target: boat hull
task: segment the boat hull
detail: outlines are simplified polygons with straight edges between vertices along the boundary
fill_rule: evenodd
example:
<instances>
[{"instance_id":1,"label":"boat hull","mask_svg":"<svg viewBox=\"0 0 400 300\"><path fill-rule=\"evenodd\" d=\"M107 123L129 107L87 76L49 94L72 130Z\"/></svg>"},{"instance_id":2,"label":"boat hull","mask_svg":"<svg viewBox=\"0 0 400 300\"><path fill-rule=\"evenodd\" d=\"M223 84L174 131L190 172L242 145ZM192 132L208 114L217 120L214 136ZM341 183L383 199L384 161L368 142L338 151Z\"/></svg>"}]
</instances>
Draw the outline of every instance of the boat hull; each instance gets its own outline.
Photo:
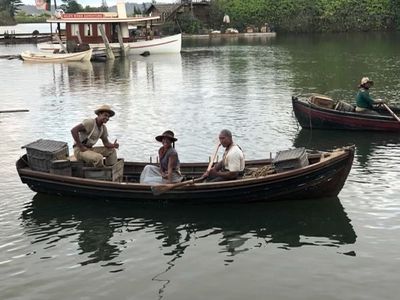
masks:
<instances>
[{"instance_id":1,"label":"boat hull","mask_svg":"<svg viewBox=\"0 0 400 300\"><path fill-rule=\"evenodd\" d=\"M22 182L27 184L34 192L84 198L102 198L110 200L126 200L139 202L156 201L162 201L184 203L199 203L222 202L234 203L285 200L296 200L337 196L343 186L351 168L354 155L354 147L348 147L335 157L299 169L257 178L249 178L231 181L211 183L197 183L169 191L160 195L154 195L149 185L125 182L121 183L115 182L108 182L83 178L78 178L33 171L29 168L23 157L17 161L17 169ZM130 163L126 163L124 170L125 175L129 173Z\"/></svg>"},{"instance_id":2,"label":"boat hull","mask_svg":"<svg viewBox=\"0 0 400 300\"><path fill-rule=\"evenodd\" d=\"M133 42L129 43L129 53L134 55L138 54L142 54L142 53L147 51L151 54L165 54L180 53L181 51L182 37L180 33L175 35L150 40Z\"/></svg>"},{"instance_id":3,"label":"boat hull","mask_svg":"<svg viewBox=\"0 0 400 300\"><path fill-rule=\"evenodd\" d=\"M21 53L21 57L24 61L33 62L47 62L52 63L67 62L90 61L92 54L92 49L88 49L90 50L80 52L72 53L33 53L29 51L25 51Z\"/></svg>"},{"instance_id":4,"label":"boat hull","mask_svg":"<svg viewBox=\"0 0 400 300\"><path fill-rule=\"evenodd\" d=\"M299 100L297 97L292 97L292 104L295 116L302 128L312 129L357 130L373 131L392 132L400 132L400 123L382 109L382 113L386 113L386 115L375 116L377 115L360 114L355 112L349 112L339 111L332 109L325 108L314 105L306 101Z\"/></svg>"},{"instance_id":5,"label":"boat hull","mask_svg":"<svg viewBox=\"0 0 400 300\"><path fill-rule=\"evenodd\" d=\"M127 43L123 44L127 47L128 54L136 55L137 54L141 54L147 51L151 54L163 54L180 53L181 51L182 37L180 33L175 35L159 38L155 38L151 40L146 40ZM59 43L53 43L39 43L37 46L41 52L46 52L53 53L54 51L58 51L62 48ZM93 48L93 56L101 56L106 54L105 48L104 44L92 44L88 44L92 50ZM119 56L120 48L120 43L110 43L110 46L113 51L114 55Z\"/></svg>"}]
</instances>

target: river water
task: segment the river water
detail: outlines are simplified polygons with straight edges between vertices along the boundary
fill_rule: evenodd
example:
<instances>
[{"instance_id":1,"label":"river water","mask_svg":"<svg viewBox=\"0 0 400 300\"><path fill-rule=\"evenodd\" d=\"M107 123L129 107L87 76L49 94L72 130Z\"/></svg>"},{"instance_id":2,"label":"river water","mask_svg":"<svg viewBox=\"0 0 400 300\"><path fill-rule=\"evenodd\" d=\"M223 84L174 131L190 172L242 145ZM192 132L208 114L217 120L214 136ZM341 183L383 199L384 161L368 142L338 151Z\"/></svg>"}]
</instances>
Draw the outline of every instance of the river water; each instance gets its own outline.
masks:
<instances>
[{"instance_id":1,"label":"river water","mask_svg":"<svg viewBox=\"0 0 400 300\"><path fill-rule=\"evenodd\" d=\"M391 34L361 34L278 36L274 38L185 40L181 55L135 57L105 63L35 64L14 60L0 59L0 110L26 109L30 112L0 114L0 144L2 172L0 204L0 299L166 299L170 300L205 299L399 299L400 241L400 138L397 134L312 131L299 129L291 108L291 96L316 92L351 102L354 98L360 78L367 75L376 82L371 95L399 105L400 36ZM138 205L124 202L95 201L37 195L20 182L13 163L26 151L20 147L40 138L68 141L71 153L70 129L84 118L93 116L93 110L102 103L110 103L117 112L108 125L111 140L117 138L120 144L119 156L129 160L153 160L159 145L153 138L167 129L173 130L178 138L176 145L181 161L206 161L213 151L219 131L224 128L232 129L235 141L243 148L248 159L268 157L277 151L300 146L323 149L352 144L356 144L356 157L346 184L337 198L244 205L176 206L165 204ZM34 45L0 46L0 55L17 54L24 50L36 50Z\"/></svg>"}]
</instances>

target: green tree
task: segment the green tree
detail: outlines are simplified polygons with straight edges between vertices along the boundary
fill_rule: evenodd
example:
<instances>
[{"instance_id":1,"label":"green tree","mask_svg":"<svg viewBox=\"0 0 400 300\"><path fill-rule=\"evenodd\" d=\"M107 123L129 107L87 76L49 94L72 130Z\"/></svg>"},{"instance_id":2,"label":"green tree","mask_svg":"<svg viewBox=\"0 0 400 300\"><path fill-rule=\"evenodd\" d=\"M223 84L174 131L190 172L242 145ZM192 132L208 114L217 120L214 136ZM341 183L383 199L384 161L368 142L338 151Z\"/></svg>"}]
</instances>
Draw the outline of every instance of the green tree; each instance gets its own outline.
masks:
<instances>
[{"instance_id":1,"label":"green tree","mask_svg":"<svg viewBox=\"0 0 400 300\"><path fill-rule=\"evenodd\" d=\"M15 15L23 4L22 4L21 0L0 0L0 11L2 11L8 13L11 18L14 18Z\"/></svg>"},{"instance_id":2,"label":"green tree","mask_svg":"<svg viewBox=\"0 0 400 300\"><path fill-rule=\"evenodd\" d=\"M84 9L77 1L73 0L62 0L63 4L59 6L61 7L60 8L64 10L64 12L69 13L78 13L76 12L84 11Z\"/></svg>"},{"instance_id":3,"label":"green tree","mask_svg":"<svg viewBox=\"0 0 400 300\"><path fill-rule=\"evenodd\" d=\"M19 11L19 7L23 5L21 1L22 0L0 0L0 25L13 25L16 23L15 18L16 13Z\"/></svg>"},{"instance_id":4,"label":"green tree","mask_svg":"<svg viewBox=\"0 0 400 300\"><path fill-rule=\"evenodd\" d=\"M176 20L180 26L182 32L190 34L196 34L200 33L202 26L201 22L190 13L183 13L178 15L176 19Z\"/></svg>"}]
</instances>

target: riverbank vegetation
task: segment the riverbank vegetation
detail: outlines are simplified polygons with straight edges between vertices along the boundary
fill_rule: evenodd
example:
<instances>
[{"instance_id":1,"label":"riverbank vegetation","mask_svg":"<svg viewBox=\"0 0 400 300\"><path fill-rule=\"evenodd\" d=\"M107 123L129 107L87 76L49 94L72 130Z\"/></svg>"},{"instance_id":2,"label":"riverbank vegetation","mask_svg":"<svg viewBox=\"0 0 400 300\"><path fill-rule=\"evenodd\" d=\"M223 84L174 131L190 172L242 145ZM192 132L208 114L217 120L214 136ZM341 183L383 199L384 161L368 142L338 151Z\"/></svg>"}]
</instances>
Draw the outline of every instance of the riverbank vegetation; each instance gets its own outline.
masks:
<instances>
[{"instance_id":1,"label":"riverbank vegetation","mask_svg":"<svg viewBox=\"0 0 400 300\"><path fill-rule=\"evenodd\" d=\"M226 27L233 27L242 32L249 26L260 28L267 24L277 32L339 32L362 31L391 31L400 30L400 0L246 0L210 0L209 20L208 25L197 19L191 14L183 14L177 18L182 31L189 33L200 33L210 29L222 29ZM41 22L46 19L46 15L32 16L18 12L22 4L21 0L0 0L0 26L26 22ZM104 3L100 8L83 7L74 0L62 0L61 8L66 12L87 11L108 11ZM222 20L225 15L229 15L230 22L223 24Z\"/></svg>"},{"instance_id":2,"label":"riverbank vegetation","mask_svg":"<svg viewBox=\"0 0 400 300\"><path fill-rule=\"evenodd\" d=\"M48 18L49 20L50 14L49 12L45 12L39 15L29 15L22 11L20 12L18 12L15 17L15 21L18 23L45 23Z\"/></svg>"},{"instance_id":3,"label":"riverbank vegetation","mask_svg":"<svg viewBox=\"0 0 400 300\"><path fill-rule=\"evenodd\" d=\"M255 26L260 27L265 25L265 23L272 24L276 31L293 32L338 32L361 31L389 31L400 30L400 0L278 0L249 0L245 1L239 0L212 0L210 10L211 24L216 30L220 26L224 15L229 15L230 19L230 27L234 27L242 31L248 26Z\"/></svg>"},{"instance_id":4,"label":"riverbank vegetation","mask_svg":"<svg viewBox=\"0 0 400 300\"><path fill-rule=\"evenodd\" d=\"M0 26L13 25L17 24L16 23L15 19L15 15L23 4L22 4L21 0L0 0Z\"/></svg>"}]
</instances>

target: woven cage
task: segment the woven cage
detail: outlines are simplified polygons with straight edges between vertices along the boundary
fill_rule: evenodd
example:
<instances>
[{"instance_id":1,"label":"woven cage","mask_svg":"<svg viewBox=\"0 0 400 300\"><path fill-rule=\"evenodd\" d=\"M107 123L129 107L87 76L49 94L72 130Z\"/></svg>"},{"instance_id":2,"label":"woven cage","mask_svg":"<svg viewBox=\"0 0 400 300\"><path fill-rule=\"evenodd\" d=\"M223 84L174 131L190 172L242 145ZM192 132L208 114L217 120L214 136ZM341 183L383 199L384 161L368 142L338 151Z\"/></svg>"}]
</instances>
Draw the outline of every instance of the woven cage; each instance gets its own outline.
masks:
<instances>
[{"instance_id":1,"label":"woven cage","mask_svg":"<svg viewBox=\"0 0 400 300\"><path fill-rule=\"evenodd\" d=\"M52 161L57 160L64 160L68 159L69 153L68 148L68 144L65 142L50 140L40 139L36 141L26 145L21 148L26 148L27 151L28 163L32 170L47 172L49 172L52 165Z\"/></svg>"},{"instance_id":2,"label":"woven cage","mask_svg":"<svg viewBox=\"0 0 400 300\"><path fill-rule=\"evenodd\" d=\"M301 147L302 148L297 148L278 152L276 156L273 161L273 165L277 173L279 173L303 167L309 165L307 154L305 148Z\"/></svg>"}]
</instances>

